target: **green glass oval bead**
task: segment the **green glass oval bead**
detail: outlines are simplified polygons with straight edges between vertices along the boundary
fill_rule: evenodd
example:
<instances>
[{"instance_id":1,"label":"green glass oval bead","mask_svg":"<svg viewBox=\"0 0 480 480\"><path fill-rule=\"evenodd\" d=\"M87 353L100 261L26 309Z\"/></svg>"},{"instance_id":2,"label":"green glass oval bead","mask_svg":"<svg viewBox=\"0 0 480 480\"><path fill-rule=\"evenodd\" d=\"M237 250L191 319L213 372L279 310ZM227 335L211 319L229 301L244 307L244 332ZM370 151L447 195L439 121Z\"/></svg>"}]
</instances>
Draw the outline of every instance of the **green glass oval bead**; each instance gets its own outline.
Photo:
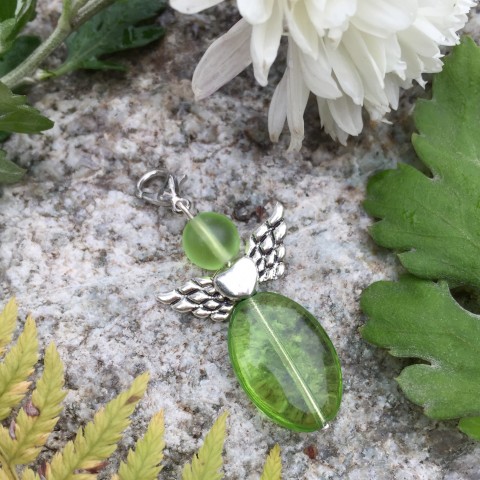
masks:
<instances>
[{"instance_id":1,"label":"green glass oval bead","mask_svg":"<svg viewBox=\"0 0 480 480\"><path fill-rule=\"evenodd\" d=\"M202 268L208 270L218 270L223 267L226 263L238 255L240 247L240 237L237 229L233 222L226 216L215 212L201 212L188 222L184 229L182 238L183 248L187 256L193 263Z\"/></svg>"},{"instance_id":2,"label":"green glass oval bead","mask_svg":"<svg viewBox=\"0 0 480 480\"><path fill-rule=\"evenodd\" d=\"M228 336L229 353L234 370L243 388L256 406L277 423L292 430L306 432L318 430L335 417L340 405L342 393L342 375L339 360L334 347L328 336L316 319L303 307L289 298L275 293L261 292L238 303L231 314Z\"/></svg>"}]
</instances>

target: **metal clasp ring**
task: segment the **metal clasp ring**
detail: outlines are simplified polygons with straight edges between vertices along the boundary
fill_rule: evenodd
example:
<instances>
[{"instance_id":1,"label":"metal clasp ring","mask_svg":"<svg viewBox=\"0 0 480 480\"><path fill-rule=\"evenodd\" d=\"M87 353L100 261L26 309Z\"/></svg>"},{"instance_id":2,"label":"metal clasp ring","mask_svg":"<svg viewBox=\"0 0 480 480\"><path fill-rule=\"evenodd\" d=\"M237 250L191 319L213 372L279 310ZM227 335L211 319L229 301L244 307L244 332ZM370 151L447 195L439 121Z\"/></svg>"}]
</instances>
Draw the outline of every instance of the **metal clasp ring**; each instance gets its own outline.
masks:
<instances>
[{"instance_id":1,"label":"metal clasp ring","mask_svg":"<svg viewBox=\"0 0 480 480\"><path fill-rule=\"evenodd\" d=\"M156 206L170 206L175 213L184 213L191 218L193 217L190 211L191 205L190 200L183 198L179 195L180 187L187 177L186 175L177 178L163 170L153 170L144 174L137 183L136 188L136 196L141 199ZM155 191L148 189L148 184L157 179L165 181L163 189Z\"/></svg>"}]
</instances>

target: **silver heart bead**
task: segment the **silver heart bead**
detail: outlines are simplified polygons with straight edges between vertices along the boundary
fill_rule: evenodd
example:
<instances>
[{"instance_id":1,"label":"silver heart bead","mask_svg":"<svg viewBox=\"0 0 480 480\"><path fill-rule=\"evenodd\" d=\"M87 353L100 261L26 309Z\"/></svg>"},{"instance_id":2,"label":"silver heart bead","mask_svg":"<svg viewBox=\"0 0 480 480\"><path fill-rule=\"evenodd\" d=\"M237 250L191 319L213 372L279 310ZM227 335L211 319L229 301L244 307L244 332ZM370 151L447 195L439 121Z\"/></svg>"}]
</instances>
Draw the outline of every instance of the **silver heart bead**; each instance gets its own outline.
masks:
<instances>
[{"instance_id":1,"label":"silver heart bead","mask_svg":"<svg viewBox=\"0 0 480 480\"><path fill-rule=\"evenodd\" d=\"M258 274L256 266L253 260L248 257L243 257L238 260L230 267L216 274L213 280L215 288L224 296L233 300L240 300L251 296L256 292L258 279Z\"/></svg>"}]
</instances>

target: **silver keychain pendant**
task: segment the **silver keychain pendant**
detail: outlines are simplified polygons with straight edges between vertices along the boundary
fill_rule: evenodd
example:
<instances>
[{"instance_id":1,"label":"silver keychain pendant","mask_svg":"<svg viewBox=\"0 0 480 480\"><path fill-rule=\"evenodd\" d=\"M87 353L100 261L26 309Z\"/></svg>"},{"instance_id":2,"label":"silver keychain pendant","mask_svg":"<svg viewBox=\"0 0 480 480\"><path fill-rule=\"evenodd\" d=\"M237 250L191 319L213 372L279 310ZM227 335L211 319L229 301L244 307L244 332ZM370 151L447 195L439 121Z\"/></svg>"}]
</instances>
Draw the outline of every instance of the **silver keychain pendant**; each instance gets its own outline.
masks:
<instances>
[{"instance_id":1,"label":"silver keychain pendant","mask_svg":"<svg viewBox=\"0 0 480 480\"><path fill-rule=\"evenodd\" d=\"M244 256L226 259L212 276L193 278L180 287L157 296L159 301L181 313L190 313L199 318L209 318L215 321L229 321L228 346L232 366L241 385L254 404L264 413L279 425L293 430L307 432L323 428L337 415L342 395L342 375L339 360L331 340L314 316L298 303L277 293L258 291L259 284L282 277L286 271L284 263L286 226L283 206L277 202L271 215L251 236ZM231 251L215 237L216 232L206 220L219 217L220 224L229 229L231 221L211 212L194 216L191 212L191 202L179 195L179 189L185 177L177 178L158 169L144 175L137 184L137 196L157 206L170 206L174 212L186 214L189 220L183 235L191 223L195 225L193 232L216 252ZM148 188L152 181L160 179L164 182L160 190L154 191Z\"/></svg>"}]
</instances>

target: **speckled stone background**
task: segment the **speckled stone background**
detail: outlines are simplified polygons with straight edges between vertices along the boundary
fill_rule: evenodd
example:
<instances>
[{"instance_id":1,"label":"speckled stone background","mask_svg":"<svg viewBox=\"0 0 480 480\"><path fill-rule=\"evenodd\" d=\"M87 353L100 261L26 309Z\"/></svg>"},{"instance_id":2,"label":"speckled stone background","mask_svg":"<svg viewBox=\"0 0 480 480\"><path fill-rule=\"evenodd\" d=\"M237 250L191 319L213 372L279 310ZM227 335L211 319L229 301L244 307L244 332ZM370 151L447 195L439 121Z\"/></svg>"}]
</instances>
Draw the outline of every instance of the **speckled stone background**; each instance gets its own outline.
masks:
<instances>
[{"instance_id":1,"label":"speckled stone background","mask_svg":"<svg viewBox=\"0 0 480 480\"><path fill-rule=\"evenodd\" d=\"M3 188L0 203L0 289L2 302L16 294L23 319L29 311L37 318L42 345L55 340L66 365L68 393L65 413L48 447L55 448L73 436L78 426L90 419L97 408L127 386L140 371L151 371L151 384L120 449L122 455L144 428L150 416L159 409L165 409L167 449L161 479L176 479L221 410L230 411L225 452L225 478L231 480L258 479L268 450L277 442L281 447L285 479L423 479L478 480L480 447L457 431L454 422L432 422L402 395L394 379L405 363L363 342L357 330L365 322L359 310L360 291L375 280L395 277L400 269L393 255L375 246L366 232L371 221L361 208L367 178L376 171L394 166L397 160L415 161L409 138L413 129L411 113L415 99L424 93L419 89L404 94L400 110L389 117L393 125L367 125L363 134L342 148L321 132L313 103L306 113L306 141L300 154L286 154L288 134L276 145L270 144L266 131L267 109L273 88L259 88L249 70L208 100L195 104L189 84L193 69L208 44L236 20L234 8L222 7L189 18L167 11L159 20L168 29L165 39L146 49L120 56L130 67L130 73L79 73L32 88L30 101L56 122L55 128L41 136L13 136L5 145L10 157L29 170L22 183ZM238 385L227 357L227 324L217 324L176 313L155 303L155 293L179 285L200 272L186 262L179 242L185 219L143 203L134 197L135 180L147 170L159 166L190 175L184 193L195 200L196 209L219 211L235 218L245 239L276 200L284 202L289 230L286 238L288 275L267 287L297 300L318 317L336 345L343 365L345 392L340 414L327 430L312 434L298 434L279 428L259 414ZM60 1L40 1L40 13L33 28L45 37L57 18ZM467 30L478 40L480 14L474 14ZM272 71L272 81L275 85L281 71ZM115 469L117 456L107 471Z\"/></svg>"}]
</instances>

